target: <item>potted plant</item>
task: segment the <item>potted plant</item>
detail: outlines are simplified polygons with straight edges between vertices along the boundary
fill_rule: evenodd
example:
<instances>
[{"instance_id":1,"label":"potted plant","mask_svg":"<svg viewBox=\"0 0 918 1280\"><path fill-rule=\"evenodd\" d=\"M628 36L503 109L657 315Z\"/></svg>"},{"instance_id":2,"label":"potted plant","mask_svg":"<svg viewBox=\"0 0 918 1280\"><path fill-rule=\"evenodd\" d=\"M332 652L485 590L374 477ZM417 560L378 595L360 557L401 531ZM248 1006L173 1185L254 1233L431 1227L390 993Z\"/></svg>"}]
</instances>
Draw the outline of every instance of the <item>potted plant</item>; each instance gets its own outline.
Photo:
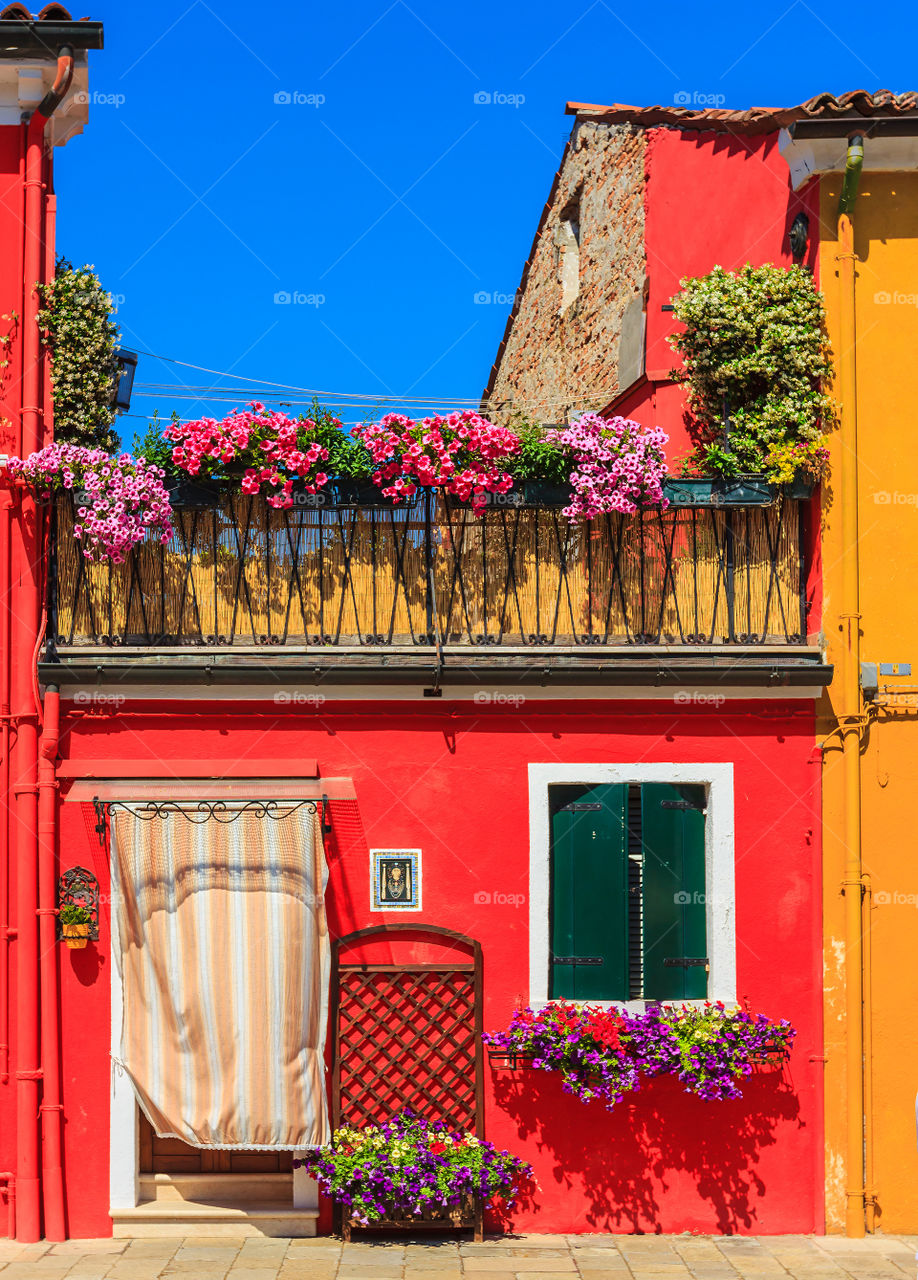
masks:
<instances>
[{"instance_id":1,"label":"potted plant","mask_svg":"<svg viewBox=\"0 0 918 1280\"><path fill-rule=\"evenodd\" d=\"M628 1092L639 1086L639 1067L630 1051L630 1029L628 1019L619 1010L581 1005L558 999L537 1012L528 1007L516 1009L507 1032L487 1033L484 1038L493 1051L512 1056L539 1069L559 1072L565 1090L584 1102L599 1097L611 1108Z\"/></svg>"},{"instance_id":2,"label":"potted plant","mask_svg":"<svg viewBox=\"0 0 918 1280\"><path fill-rule=\"evenodd\" d=\"M721 1002L705 1002L699 1005L665 1006L650 1004L644 1013L642 1030L635 1039L644 1060L644 1069L648 1075L667 1073L679 1079L686 1091L709 1101L742 1097L740 1084L766 1050L781 1061L787 1059L796 1032L787 1020L774 1021L761 1014L756 1015L744 1008L728 1008Z\"/></svg>"},{"instance_id":3,"label":"potted plant","mask_svg":"<svg viewBox=\"0 0 918 1280\"><path fill-rule=\"evenodd\" d=\"M516 499L514 505L542 508L565 508L571 504L573 493L570 477L574 462L572 450L548 435L550 428L525 421L513 424L513 429L520 441L519 449L508 462L508 471L513 476L514 488L505 496Z\"/></svg>"},{"instance_id":4,"label":"potted plant","mask_svg":"<svg viewBox=\"0 0 918 1280\"><path fill-rule=\"evenodd\" d=\"M451 1226L471 1225L476 1197L498 1198L511 1207L523 1185L532 1175L531 1166L467 1132L452 1132L444 1125L405 1112L384 1125L361 1128L341 1127L333 1133L330 1145L293 1162L295 1167L304 1167L339 1205L349 1226L402 1226L417 1223Z\"/></svg>"},{"instance_id":5,"label":"potted plant","mask_svg":"<svg viewBox=\"0 0 918 1280\"><path fill-rule=\"evenodd\" d=\"M718 266L705 276L684 279L673 303L674 317L686 327L669 340L685 363L673 376L687 386L693 449L684 462L683 475L694 482L708 477L716 498L703 505L758 505L781 492L776 486L800 481L811 486L823 477L827 465L826 433L834 424L835 408L824 388L833 376L823 300L809 272L801 266L781 268L768 264L731 273ZM697 496L685 505L701 505Z\"/></svg>"},{"instance_id":6,"label":"potted plant","mask_svg":"<svg viewBox=\"0 0 918 1280\"><path fill-rule=\"evenodd\" d=\"M662 486L667 467L663 452L669 436L659 428L645 428L635 421L617 417L608 419L589 411L565 427L545 430L545 440L569 453L574 463L569 477L574 494L564 513L572 520L589 520L600 514L615 512L634 515L642 506L667 505Z\"/></svg>"},{"instance_id":7,"label":"potted plant","mask_svg":"<svg viewBox=\"0 0 918 1280\"><path fill-rule=\"evenodd\" d=\"M461 502L470 501L475 512L485 511L490 494L506 494L512 487L512 478L506 469L506 461L519 450L519 438L507 428L497 426L471 410L443 417L437 415L417 421L400 414L387 414L377 423L362 424L354 429L354 436L369 450L374 468L373 479L384 495L400 502L415 496L420 489L438 487Z\"/></svg>"},{"instance_id":8,"label":"potted plant","mask_svg":"<svg viewBox=\"0 0 918 1280\"><path fill-rule=\"evenodd\" d=\"M73 949L82 949L86 947L92 930L93 922L92 913L85 907L74 903L63 904L59 909L58 916L61 936L68 948Z\"/></svg>"},{"instance_id":9,"label":"potted plant","mask_svg":"<svg viewBox=\"0 0 918 1280\"><path fill-rule=\"evenodd\" d=\"M220 496L220 486L217 480L199 476L195 479L176 465L173 459L174 445L164 436L162 424L155 413L143 436L135 434L133 442L133 451L136 456L160 468L163 474L163 483L169 498L170 506L174 509L197 510L217 506ZM173 426L179 422L178 414L173 411L172 418Z\"/></svg>"},{"instance_id":10,"label":"potted plant","mask_svg":"<svg viewBox=\"0 0 918 1280\"><path fill-rule=\"evenodd\" d=\"M325 465L328 455L315 420L308 418L296 420L253 401L247 409L235 411L222 420L204 419L181 423L176 416L162 435L172 446L172 462L177 469L196 479L224 480L239 477L243 493L251 495L265 492L268 505L282 509L294 506L293 489L296 481L304 492L317 493L327 484L329 478Z\"/></svg>"},{"instance_id":11,"label":"potted plant","mask_svg":"<svg viewBox=\"0 0 918 1280\"><path fill-rule=\"evenodd\" d=\"M24 459L12 457L7 463L10 476L29 485L39 498L47 498L55 492L73 491L76 502L73 535L81 541L84 556L90 560L107 560L121 564L127 553L152 531L165 544L172 536L171 510L160 467L129 454L111 455L102 450L79 445L53 443Z\"/></svg>"}]
</instances>

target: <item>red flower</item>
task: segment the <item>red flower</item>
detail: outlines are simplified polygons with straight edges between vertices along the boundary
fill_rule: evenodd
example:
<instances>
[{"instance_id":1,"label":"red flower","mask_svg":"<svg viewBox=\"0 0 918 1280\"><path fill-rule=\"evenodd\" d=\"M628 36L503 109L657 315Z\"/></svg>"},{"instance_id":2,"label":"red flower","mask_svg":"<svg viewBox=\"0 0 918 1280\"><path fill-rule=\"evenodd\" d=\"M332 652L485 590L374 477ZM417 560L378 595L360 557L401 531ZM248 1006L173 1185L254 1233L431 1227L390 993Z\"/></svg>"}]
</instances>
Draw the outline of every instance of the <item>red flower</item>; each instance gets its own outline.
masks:
<instances>
[{"instance_id":1,"label":"red flower","mask_svg":"<svg viewBox=\"0 0 918 1280\"><path fill-rule=\"evenodd\" d=\"M436 1155L441 1154L446 1151L446 1144L439 1141L437 1141L430 1144L430 1153Z\"/></svg>"}]
</instances>

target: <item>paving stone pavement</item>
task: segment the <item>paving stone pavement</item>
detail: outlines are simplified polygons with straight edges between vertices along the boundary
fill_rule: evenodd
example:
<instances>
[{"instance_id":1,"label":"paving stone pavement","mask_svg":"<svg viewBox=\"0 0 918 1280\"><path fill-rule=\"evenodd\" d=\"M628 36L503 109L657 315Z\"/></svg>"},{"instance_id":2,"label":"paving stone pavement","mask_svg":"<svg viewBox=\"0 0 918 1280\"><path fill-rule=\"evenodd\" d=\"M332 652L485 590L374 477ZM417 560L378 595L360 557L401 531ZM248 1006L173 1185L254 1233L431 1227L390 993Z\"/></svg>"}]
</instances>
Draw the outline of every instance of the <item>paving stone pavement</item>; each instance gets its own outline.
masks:
<instances>
[{"instance_id":1,"label":"paving stone pavement","mask_svg":"<svg viewBox=\"0 0 918 1280\"><path fill-rule=\"evenodd\" d=\"M462 1280L622 1280L850 1280L915 1280L918 1237L873 1236L861 1241L835 1237L716 1237L679 1235L529 1235L489 1239L479 1245L454 1239L376 1240L370 1235L348 1244L326 1237L307 1240L242 1239L86 1240L55 1244L21 1245L0 1240L0 1280L158 1280L162 1277L199 1277L203 1280Z\"/></svg>"}]
</instances>

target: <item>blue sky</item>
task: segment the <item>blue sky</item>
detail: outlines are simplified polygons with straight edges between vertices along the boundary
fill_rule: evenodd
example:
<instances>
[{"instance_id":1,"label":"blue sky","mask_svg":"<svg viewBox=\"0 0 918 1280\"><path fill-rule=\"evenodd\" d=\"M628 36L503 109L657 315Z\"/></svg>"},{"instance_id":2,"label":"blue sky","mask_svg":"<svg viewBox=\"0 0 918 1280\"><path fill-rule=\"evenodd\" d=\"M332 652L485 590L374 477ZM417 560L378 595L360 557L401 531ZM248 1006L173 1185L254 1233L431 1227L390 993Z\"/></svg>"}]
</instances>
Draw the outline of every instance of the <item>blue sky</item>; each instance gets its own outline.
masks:
<instances>
[{"instance_id":1,"label":"blue sky","mask_svg":"<svg viewBox=\"0 0 918 1280\"><path fill-rule=\"evenodd\" d=\"M338 392L359 393L371 408L380 397L415 398L436 407L448 397L476 400L485 384L536 225L570 127L565 101L672 103L676 94L698 95L733 106L795 104L823 90L914 88L914 8L892 4L869 14L849 3L623 5L597 0L507 2L404 0L319 5L278 0L262 7L238 0L195 0L153 5L96 0L88 12L106 23L106 49L91 56L89 126L57 154L58 249L76 263L91 262L118 303L124 345L236 376L225 378L143 356L131 414L222 414L257 388L298 411L307 394L268 386L320 389L328 403L342 405ZM127 439L144 423L133 416L121 423ZM235 389L201 398L199 390L216 386ZM344 411L346 422L361 418L364 406Z\"/></svg>"}]
</instances>

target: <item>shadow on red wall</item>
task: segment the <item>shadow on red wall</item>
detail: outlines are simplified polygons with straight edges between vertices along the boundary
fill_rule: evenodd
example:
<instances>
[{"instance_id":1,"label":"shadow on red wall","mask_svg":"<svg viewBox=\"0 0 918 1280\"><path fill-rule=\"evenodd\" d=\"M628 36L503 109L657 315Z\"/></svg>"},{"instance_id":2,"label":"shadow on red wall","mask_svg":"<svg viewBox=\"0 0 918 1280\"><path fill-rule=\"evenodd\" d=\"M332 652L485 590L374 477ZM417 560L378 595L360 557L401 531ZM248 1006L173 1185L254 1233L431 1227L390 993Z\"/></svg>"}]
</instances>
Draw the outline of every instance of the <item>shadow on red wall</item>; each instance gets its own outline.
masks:
<instances>
[{"instance_id":1,"label":"shadow on red wall","mask_svg":"<svg viewBox=\"0 0 918 1280\"><path fill-rule=\"evenodd\" d=\"M761 1070L747 1080L742 1099L710 1103L685 1094L677 1081L663 1078L648 1081L641 1091L622 1100L610 1114L597 1102L585 1104L564 1093L559 1076L528 1070L525 1079L495 1078L495 1100L515 1122L519 1139L533 1139L540 1156L537 1169L544 1200L549 1176L560 1190L586 1200L588 1230L652 1233L672 1230L673 1200L679 1201L683 1182L686 1199L707 1201L714 1211L718 1231L726 1235L747 1232L762 1226L757 1211L768 1188L757 1170L761 1150L775 1143L777 1127L798 1118L799 1104L786 1075L773 1070ZM593 1109L592 1145L584 1147L583 1106ZM711 1230L711 1213L702 1218L699 1204L699 1223L694 1228L686 1213L681 1229ZM507 1230L507 1214L494 1213L501 1230ZM665 1195L670 1201L665 1222L661 1202Z\"/></svg>"}]
</instances>

